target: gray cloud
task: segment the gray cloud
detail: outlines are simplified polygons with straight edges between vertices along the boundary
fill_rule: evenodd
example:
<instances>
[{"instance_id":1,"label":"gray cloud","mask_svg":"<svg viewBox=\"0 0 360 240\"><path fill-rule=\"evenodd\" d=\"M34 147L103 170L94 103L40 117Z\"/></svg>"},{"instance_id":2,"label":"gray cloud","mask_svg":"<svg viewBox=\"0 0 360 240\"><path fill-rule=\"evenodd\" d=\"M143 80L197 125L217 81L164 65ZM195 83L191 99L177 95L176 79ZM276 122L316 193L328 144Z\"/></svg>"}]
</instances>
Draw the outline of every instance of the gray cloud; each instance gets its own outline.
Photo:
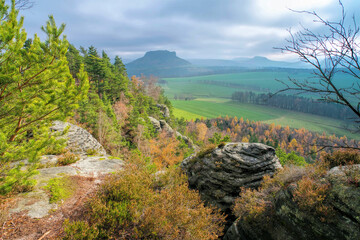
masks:
<instances>
[{"instance_id":1,"label":"gray cloud","mask_svg":"<svg viewBox=\"0 0 360 240\"><path fill-rule=\"evenodd\" d=\"M340 15L337 0L320 0L316 1L304 0L302 4L295 0L284 1L280 0L182 0L127 0L79 0L75 1L65 0L59 1L35 0L35 5L32 9L21 12L25 17L25 26L30 35L40 32L40 26L45 24L48 15L52 13L58 23L65 22L67 26L65 33L71 43L78 47L93 45L99 49L107 51L110 56L118 55L125 58L139 57L149 50L166 49L178 52L179 56L186 58L229 58L260 55L281 58L279 51L276 51L272 48L282 46L287 35L286 29L290 28L297 29L300 22L312 25L312 21L308 16L291 12L287 8L292 6L299 7L303 10L315 10L327 18L336 18ZM360 9L360 1L343 0L344 4L350 15L356 10Z\"/></svg>"}]
</instances>

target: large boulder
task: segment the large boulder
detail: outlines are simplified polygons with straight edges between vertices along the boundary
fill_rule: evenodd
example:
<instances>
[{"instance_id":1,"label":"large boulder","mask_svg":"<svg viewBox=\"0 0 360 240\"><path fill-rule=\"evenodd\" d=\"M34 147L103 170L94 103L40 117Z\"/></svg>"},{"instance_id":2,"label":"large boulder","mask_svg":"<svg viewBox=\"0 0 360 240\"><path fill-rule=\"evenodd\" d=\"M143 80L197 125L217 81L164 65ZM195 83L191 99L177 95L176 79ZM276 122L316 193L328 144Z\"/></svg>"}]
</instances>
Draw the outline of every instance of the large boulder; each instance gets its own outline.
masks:
<instances>
[{"instance_id":1,"label":"large boulder","mask_svg":"<svg viewBox=\"0 0 360 240\"><path fill-rule=\"evenodd\" d=\"M248 187L255 188L259 186L265 174L266 175L273 175L277 169L282 168L278 158L276 157L274 148L260 143L227 143L227 144L192 156L184 160L181 165L183 169L188 175L189 185L192 188L198 189L202 197L205 201L218 207L225 212L229 212L235 200L239 195L241 187Z\"/></svg>"},{"instance_id":2,"label":"large boulder","mask_svg":"<svg viewBox=\"0 0 360 240\"><path fill-rule=\"evenodd\" d=\"M106 151L102 146L89 132L82 128L77 126L70 123L59 121L54 121L53 126L49 129L54 132L62 132L67 129L68 129L67 133L64 138L67 138L67 148L73 152L78 154L85 155L89 152L95 152L99 155L106 155Z\"/></svg>"},{"instance_id":3,"label":"large boulder","mask_svg":"<svg viewBox=\"0 0 360 240\"><path fill-rule=\"evenodd\" d=\"M281 240L285 239L292 240L317 240L321 239L346 240L360 239L360 188L357 184L349 183L349 167L353 174L360 175L360 165L353 165L355 166L336 167L330 170L327 175L323 180L330 182L330 191L327 198L327 203L331 210L328 217L322 218L313 213L300 209L298 204L294 200L294 192L298 186L295 182L287 185L275 195L275 199L273 215L267 224L247 221L243 219L237 219L228 230L223 239L226 240L259 240L263 239L274 240Z\"/></svg>"}]
</instances>

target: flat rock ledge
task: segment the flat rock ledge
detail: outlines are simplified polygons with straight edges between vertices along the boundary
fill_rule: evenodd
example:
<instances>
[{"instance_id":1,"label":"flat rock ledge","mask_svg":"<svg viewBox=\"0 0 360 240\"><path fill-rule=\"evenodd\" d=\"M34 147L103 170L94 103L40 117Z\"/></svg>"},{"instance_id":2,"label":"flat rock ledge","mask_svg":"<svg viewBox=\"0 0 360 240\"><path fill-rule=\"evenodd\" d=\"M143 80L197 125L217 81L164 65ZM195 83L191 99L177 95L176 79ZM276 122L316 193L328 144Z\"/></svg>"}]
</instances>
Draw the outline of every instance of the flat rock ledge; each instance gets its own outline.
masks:
<instances>
[{"instance_id":1,"label":"flat rock ledge","mask_svg":"<svg viewBox=\"0 0 360 240\"><path fill-rule=\"evenodd\" d=\"M59 207L58 204L50 203L50 198L44 187L48 184L49 180L66 176L76 176L92 178L94 179L94 184L100 184L101 180L101 176L121 170L124 164L124 162L120 159L107 155L105 150L99 142L88 132L86 130L72 124L59 121L55 121L53 126L51 127L51 131L57 133L61 133L68 128L67 133L61 137L67 138L67 149L71 152L76 154L79 156L79 160L72 164L64 166L56 166L59 156L53 155L46 155L41 157L40 164L46 167L38 170L39 174L35 175L34 179L38 182L34 189L30 192L18 195L17 198L16 204L13 208L9 210L10 214L23 212L28 216L32 218L42 218L48 215L51 211L55 210ZM97 156L88 156L89 151ZM26 166L27 161L24 161Z\"/></svg>"},{"instance_id":2,"label":"flat rock ledge","mask_svg":"<svg viewBox=\"0 0 360 240\"><path fill-rule=\"evenodd\" d=\"M18 200L14 208L10 209L10 214L15 213L26 212L26 215L32 218L41 218L47 215L52 211L58 208L58 204L48 202L50 199L48 194L44 188L50 179L63 177L66 176L74 176L91 177L97 179L106 174L121 170L124 163L122 160L113 158L109 156L94 156L92 157L83 157L75 163L65 166L54 167L39 169L39 174L33 178L37 180L37 184L32 192L21 194L17 196ZM51 161L56 161L57 156L44 156L42 157L51 159ZM100 184L100 180L95 180L94 184ZM44 159L41 161L44 162Z\"/></svg>"}]
</instances>

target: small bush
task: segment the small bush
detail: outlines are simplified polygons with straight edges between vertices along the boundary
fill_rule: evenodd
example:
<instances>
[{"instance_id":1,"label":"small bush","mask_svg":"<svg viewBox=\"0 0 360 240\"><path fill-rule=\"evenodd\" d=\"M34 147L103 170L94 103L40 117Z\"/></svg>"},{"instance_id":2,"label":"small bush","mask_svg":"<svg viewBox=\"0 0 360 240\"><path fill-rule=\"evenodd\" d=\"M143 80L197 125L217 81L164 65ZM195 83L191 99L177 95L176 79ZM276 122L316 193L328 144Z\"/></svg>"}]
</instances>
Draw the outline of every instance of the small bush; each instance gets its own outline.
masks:
<instances>
[{"instance_id":1,"label":"small bush","mask_svg":"<svg viewBox=\"0 0 360 240\"><path fill-rule=\"evenodd\" d=\"M71 223L67 220L65 220L64 225L64 231L67 235L62 239L67 240L89 240L98 239L97 237L99 233L99 232L96 227L92 226L89 226L88 222L82 221L75 221Z\"/></svg>"},{"instance_id":2,"label":"small bush","mask_svg":"<svg viewBox=\"0 0 360 240\"><path fill-rule=\"evenodd\" d=\"M241 197L236 200L233 210L235 215L236 216L245 220L246 221L257 222L260 224L266 223L268 218L264 217L265 213L272 209L272 203L269 198L262 189L255 190L242 188L241 191Z\"/></svg>"},{"instance_id":3,"label":"small bush","mask_svg":"<svg viewBox=\"0 0 360 240\"><path fill-rule=\"evenodd\" d=\"M61 142L60 143L58 139L58 141L50 145L45 149L44 154L45 155L58 155L66 153L65 143Z\"/></svg>"},{"instance_id":4,"label":"small bush","mask_svg":"<svg viewBox=\"0 0 360 240\"><path fill-rule=\"evenodd\" d=\"M276 149L276 154L279 159L279 160L282 165L282 166L287 165L306 166L307 164L307 163L304 158L298 155L293 151L291 153L287 154L286 152L279 148Z\"/></svg>"},{"instance_id":5,"label":"small bush","mask_svg":"<svg viewBox=\"0 0 360 240\"><path fill-rule=\"evenodd\" d=\"M329 192L330 184L325 181L320 181L317 179L310 178L309 176L305 176L297 183L297 187L293 195L294 195L294 199L298 204L301 210L302 210L319 215L324 218L324 217L328 217L331 213L332 208L325 203L326 198Z\"/></svg>"},{"instance_id":6,"label":"small bush","mask_svg":"<svg viewBox=\"0 0 360 240\"><path fill-rule=\"evenodd\" d=\"M160 171L163 167L168 167L172 165L177 164L183 160L183 157L184 149L181 149L181 142L174 137L169 137L165 131L164 131L160 133L158 137L149 141L150 145L150 153L152 157L154 163Z\"/></svg>"},{"instance_id":7,"label":"small bush","mask_svg":"<svg viewBox=\"0 0 360 240\"><path fill-rule=\"evenodd\" d=\"M349 166L348 168L344 169L344 171L346 178L346 182L351 185L354 185L356 187L360 187L360 168L359 168L355 166Z\"/></svg>"},{"instance_id":8,"label":"small bush","mask_svg":"<svg viewBox=\"0 0 360 240\"><path fill-rule=\"evenodd\" d=\"M58 166L63 166L71 164L76 162L80 159L79 155L69 152L67 152L63 154L58 158L57 163Z\"/></svg>"},{"instance_id":9,"label":"small bush","mask_svg":"<svg viewBox=\"0 0 360 240\"><path fill-rule=\"evenodd\" d=\"M75 187L69 177L64 177L60 178L52 178L44 188L49 191L50 197L50 203L55 203L68 198L72 195L74 191L74 187Z\"/></svg>"},{"instance_id":10,"label":"small bush","mask_svg":"<svg viewBox=\"0 0 360 240\"><path fill-rule=\"evenodd\" d=\"M328 164L330 168L341 165L343 166L345 165L360 164L360 154L358 150L354 150L344 149L343 150L339 150L334 152L335 153L325 153L325 154L321 156L321 160L326 164Z\"/></svg>"},{"instance_id":11,"label":"small bush","mask_svg":"<svg viewBox=\"0 0 360 240\"><path fill-rule=\"evenodd\" d=\"M86 153L88 156L93 156L98 154L96 153L98 153L96 149L88 149L87 148Z\"/></svg>"}]
</instances>

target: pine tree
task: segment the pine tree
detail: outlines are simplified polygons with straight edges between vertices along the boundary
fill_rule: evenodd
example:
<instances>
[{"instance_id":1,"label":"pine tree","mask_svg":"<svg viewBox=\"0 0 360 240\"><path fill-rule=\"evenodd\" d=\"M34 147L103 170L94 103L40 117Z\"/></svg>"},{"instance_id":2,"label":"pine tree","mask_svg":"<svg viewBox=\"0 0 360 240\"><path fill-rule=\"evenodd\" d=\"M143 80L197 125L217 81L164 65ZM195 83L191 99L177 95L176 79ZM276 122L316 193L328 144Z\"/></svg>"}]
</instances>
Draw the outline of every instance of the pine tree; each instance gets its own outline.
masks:
<instances>
[{"instance_id":1,"label":"pine tree","mask_svg":"<svg viewBox=\"0 0 360 240\"><path fill-rule=\"evenodd\" d=\"M65 28L64 23L58 28L55 23L54 18L50 16L46 26L41 28L47 35L47 42L41 42L39 37L35 35L32 42L26 41L27 35L23 27L23 18L18 19L18 12L15 8L15 1L12 1L12 6L8 7L4 1L0 1L0 35L1 39L0 46L0 185L0 193L5 193L13 190L13 186L25 184L27 179L34 171L34 166L23 172L18 167L11 169L9 163L13 161L26 158L30 162L35 162L48 143L55 140L49 136L49 126L53 120L61 120L72 114L73 110L77 107L77 101L83 98L88 88L87 76L82 66L78 75L79 82L78 87L70 73L66 56L68 45L66 38L60 38Z\"/></svg>"}]
</instances>

